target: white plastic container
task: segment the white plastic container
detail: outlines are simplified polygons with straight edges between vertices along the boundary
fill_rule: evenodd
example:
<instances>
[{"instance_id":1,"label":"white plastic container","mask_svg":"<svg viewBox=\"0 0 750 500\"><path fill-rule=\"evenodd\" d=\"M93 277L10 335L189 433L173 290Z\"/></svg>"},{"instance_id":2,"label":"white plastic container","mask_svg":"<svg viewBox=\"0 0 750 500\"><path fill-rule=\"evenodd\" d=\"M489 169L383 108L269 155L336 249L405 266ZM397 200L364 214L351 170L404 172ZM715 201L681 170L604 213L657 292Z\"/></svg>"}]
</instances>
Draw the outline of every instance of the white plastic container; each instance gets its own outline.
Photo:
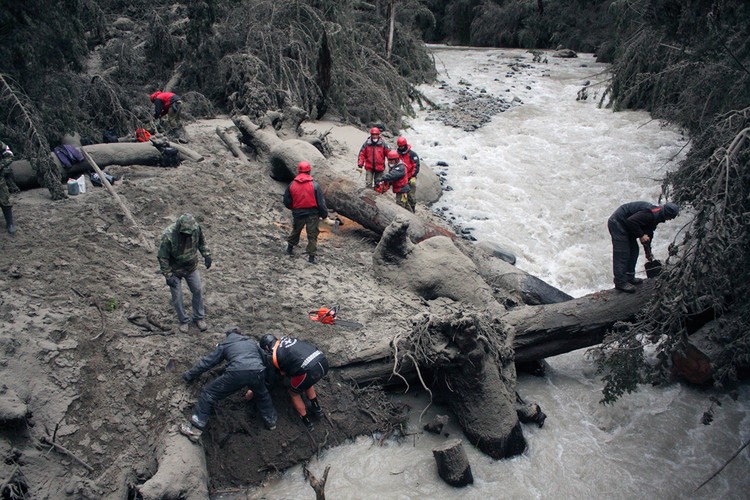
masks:
<instances>
[{"instance_id":1,"label":"white plastic container","mask_svg":"<svg viewBox=\"0 0 750 500\"><path fill-rule=\"evenodd\" d=\"M76 180L79 186L79 192L82 194L86 192L86 186L85 175L82 175Z\"/></svg>"}]
</instances>

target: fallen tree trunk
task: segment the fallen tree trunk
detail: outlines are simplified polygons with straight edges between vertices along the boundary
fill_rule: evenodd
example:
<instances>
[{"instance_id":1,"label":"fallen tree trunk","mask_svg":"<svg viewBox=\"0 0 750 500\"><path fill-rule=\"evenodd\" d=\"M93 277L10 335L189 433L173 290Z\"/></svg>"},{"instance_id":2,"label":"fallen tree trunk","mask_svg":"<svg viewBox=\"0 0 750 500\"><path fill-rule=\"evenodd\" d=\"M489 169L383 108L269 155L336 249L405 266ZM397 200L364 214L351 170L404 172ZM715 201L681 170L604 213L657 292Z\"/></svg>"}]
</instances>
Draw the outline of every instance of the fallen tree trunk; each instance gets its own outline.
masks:
<instances>
[{"instance_id":1,"label":"fallen tree trunk","mask_svg":"<svg viewBox=\"0 0 750 500\"><path fill-rule=\"evenodd\" d=\"M110 143L89 145L79 148L91 156L102 170L111 165L133 165L158 166L161 159L161 151L150 142L126 142L122 143ZM14 161L10 166L16 183L20 189L24 190L40 187L36 174L29 161L24 160ZM92 165L86 160L74 164L69 168L64 168L55 154L50 153L53 162L57 167L61 181L71 178L75 178L94 170ZM182 158L194 161L203 161L203 156L181 145L169 142L165 143L177 150Z\"/></svg>"},{"instance_id":2,"label":"fallen tree trunk","mask_svg":"<svg viewBox=\"0 0 750 500\"><path fill-rule=\"evenodd\" d=\"M647 280L634 294L626 294L614 289L598 292L576 299L562 303L533 306L524 306L508 311L500 318L506 326L514 332L513 347L515 351L515 362L532 361L599 344L608 330L618 321L632 321L654 293L653 281Z\"/></svg>"},{"instance_id":3,"label":"fallen tree trunk","mask_svg":"<svg viewBox=\"0 0 750 500\"><path fill-rule=\"evenodd\" d=\"M505 324L513 329L514 362L518 363L532 361L600 344L605 333L617 322L632 320L651 297L654 285L644 284L636 294L625 294L615 290L602 291L564 303L539 306L522 306L501 316ZM394 352L390 345L367 351L358 356L333 362L331 366L345 378L361 384L378 383L386 385L395 385L404 383L397 377L393 376ZM400 369L401 374L413 382L415 374L413 365L407 364Z\"/></svg>"}]
</instances>

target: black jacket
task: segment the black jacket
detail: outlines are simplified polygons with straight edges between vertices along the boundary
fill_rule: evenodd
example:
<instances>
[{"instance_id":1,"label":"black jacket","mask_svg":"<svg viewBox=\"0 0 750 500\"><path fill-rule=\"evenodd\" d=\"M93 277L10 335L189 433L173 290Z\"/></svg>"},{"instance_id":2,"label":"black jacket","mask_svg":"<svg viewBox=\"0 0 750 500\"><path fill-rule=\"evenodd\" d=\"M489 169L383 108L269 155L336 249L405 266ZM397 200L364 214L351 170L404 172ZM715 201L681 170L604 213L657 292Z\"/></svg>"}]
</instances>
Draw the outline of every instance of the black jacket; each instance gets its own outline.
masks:
<instances>
[{"instance_id":1,"label":"black jacket","mask_svg":"<svg viewBox=\"0 0 750 500\"><path fill-rule=\"evenodd\" d=\"M324 354L313 345L305 341L299 339L287 337L282 337L276 352L276 357L278 364L278 369L288 376L293 376L302 374L310 367L314 366L315 363L325 358Z\"/></svg>"},{"instance_id":2,"label":"black jacket","mask_svg":"<svg viewBox=\"0 0 750 500\"><path fill-rule=\"evenodd\" d=\"M653 234L658 224L666 220L664 215L663 210L654 210L660 207L644 201L638 201L627 203L622 205L614 212L610 218L614 220L626 232L629 237L637 239L646 234L649 238L653 238Z\"/></svg>"}]
</instances>

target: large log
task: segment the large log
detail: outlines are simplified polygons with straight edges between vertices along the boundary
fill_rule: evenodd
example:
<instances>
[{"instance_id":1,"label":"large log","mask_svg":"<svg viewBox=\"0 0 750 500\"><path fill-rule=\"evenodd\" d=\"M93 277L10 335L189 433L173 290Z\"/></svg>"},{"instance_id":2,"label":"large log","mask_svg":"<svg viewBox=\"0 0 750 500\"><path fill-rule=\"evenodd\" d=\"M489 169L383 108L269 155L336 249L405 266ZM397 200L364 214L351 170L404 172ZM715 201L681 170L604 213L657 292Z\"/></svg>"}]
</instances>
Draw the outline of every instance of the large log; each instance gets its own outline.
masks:
<instances>
[{"instance_id":1,"label":"large log","mask_svg":"<svg viewBox=\"0 0 750 500\"><path fill-rule=\"evenodd\" d=\"M102 170L111 165L133 165L158 166L161 159L161 152L150 142L126 142L122 143L110 143L89 145L79 148L88 153ZM24 190L40 187L36 174L28 161L20 160L12 163L11 167L16 183L20 189ZM71 178L75 178L94 170L92 165L86 160L74 164L69 168L64 168L54 153L50 153L53 163L57 166L61 181ZM173 143L165 143L177 150L182 158L197 161L204 160L201 155L181 145Z\"/></svg>"},{"instance_id":2,"label":"large log","mask_svg":"<svg viewBox=\"0 0 750 500\"><path fill-rule=\"evenodd\" d=\"M522 306L507 312L501 317L505 324L512 329L514 334L512 344L515 354L515 363L532 361L599 344L608 330L617 322L632 320L653 294L653 285L647 281L635 294L625 294L614 289L594 293L565 303L534 306ZM363 356L355 356L332 363L332 367L344 377L360 384L377 383L388 385L403 383L399 378L393 376L393 350L391 346L384 346L366 352ZM400 373L411 381L415 375L413 366L408 364L400 369Z\"/></svg>"},{"instance_id":3,"label":"large log","mask_svg":"<svg viewBox=\"0 0 750 500\"><path fill-rule=\"evenodd\" d=\"M634 294L626 294L614 289L598 292L576 299L562 303L533 306L523 306L506 312L501 318L504 324L514 332L515 362L525 362L544 358L599 344L607 331L618 321L632 321L654 293L654 285L652 280L646 280Z\"/></svg>"}]
</instances>

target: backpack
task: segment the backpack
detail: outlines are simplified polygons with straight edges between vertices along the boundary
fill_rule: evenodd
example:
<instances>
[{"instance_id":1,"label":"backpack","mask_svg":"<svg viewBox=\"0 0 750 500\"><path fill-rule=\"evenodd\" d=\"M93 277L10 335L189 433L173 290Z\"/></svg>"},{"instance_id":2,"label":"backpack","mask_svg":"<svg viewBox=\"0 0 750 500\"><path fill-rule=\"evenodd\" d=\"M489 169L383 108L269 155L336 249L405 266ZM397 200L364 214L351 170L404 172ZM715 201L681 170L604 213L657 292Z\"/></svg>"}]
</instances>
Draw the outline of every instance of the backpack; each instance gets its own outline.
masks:
<instances>
[{"instance_id":1,"label":"backpack","mask_svg":"<svg viewBox=\"0 0 750 500\"><path fill-rule=\"evenodd\" d=\"M150 140L151 136L150 132L144 128L137 128L135 131L135 136L137 141L140 142L147 142Z\"/></svg>"},{"instance_id":2,"label":"backpack","mask_svg":"<svg viewBox=\"0 0 750 500\"><path fill-rule=\"evenodd\" d=\"M103 142L104 143L115 143L119 142L119 138L115 130L111 129L109 129L104 131L102 136ZM137 132L136 130L136 134L137 136Z\"/></svg>"},{"instance_id":3,"label":"backpack","mask_svg":"<svg viewBox=\"0 0 750 500\"><path fill-rule=\"evenodd\" d=\"M56 156L65 169L71 168L72 164L78 163L84 160L82 153L75 147L67 144L56 147L53 151Z\"/></svg>"},{"instance_id":4,"label":"backpack","mask_svg":"<svg viewBox=\"0 0 750 500\"><path fill-rule=\"evenodd\" d=\"M97 172L91 172L90 175L90 180L93 186L98 187L102 187L103 184ZM104 175L107 181L112 185L115 183L115 178L111 175L105 172L104 171Z\"/></svg>"},{"instance_id":5,"label":"backpack","mask_svg":"<svg viewBox=\"0 0 750 500\"><path fill-rule=\"evenodd\" d=\"M179 166L181 161L179 157L178 151L172 147L164 147L160 149L161 153L161 157L159 161L159 166L164 167L175 167Z\"/></svg>"}]
</instances>

